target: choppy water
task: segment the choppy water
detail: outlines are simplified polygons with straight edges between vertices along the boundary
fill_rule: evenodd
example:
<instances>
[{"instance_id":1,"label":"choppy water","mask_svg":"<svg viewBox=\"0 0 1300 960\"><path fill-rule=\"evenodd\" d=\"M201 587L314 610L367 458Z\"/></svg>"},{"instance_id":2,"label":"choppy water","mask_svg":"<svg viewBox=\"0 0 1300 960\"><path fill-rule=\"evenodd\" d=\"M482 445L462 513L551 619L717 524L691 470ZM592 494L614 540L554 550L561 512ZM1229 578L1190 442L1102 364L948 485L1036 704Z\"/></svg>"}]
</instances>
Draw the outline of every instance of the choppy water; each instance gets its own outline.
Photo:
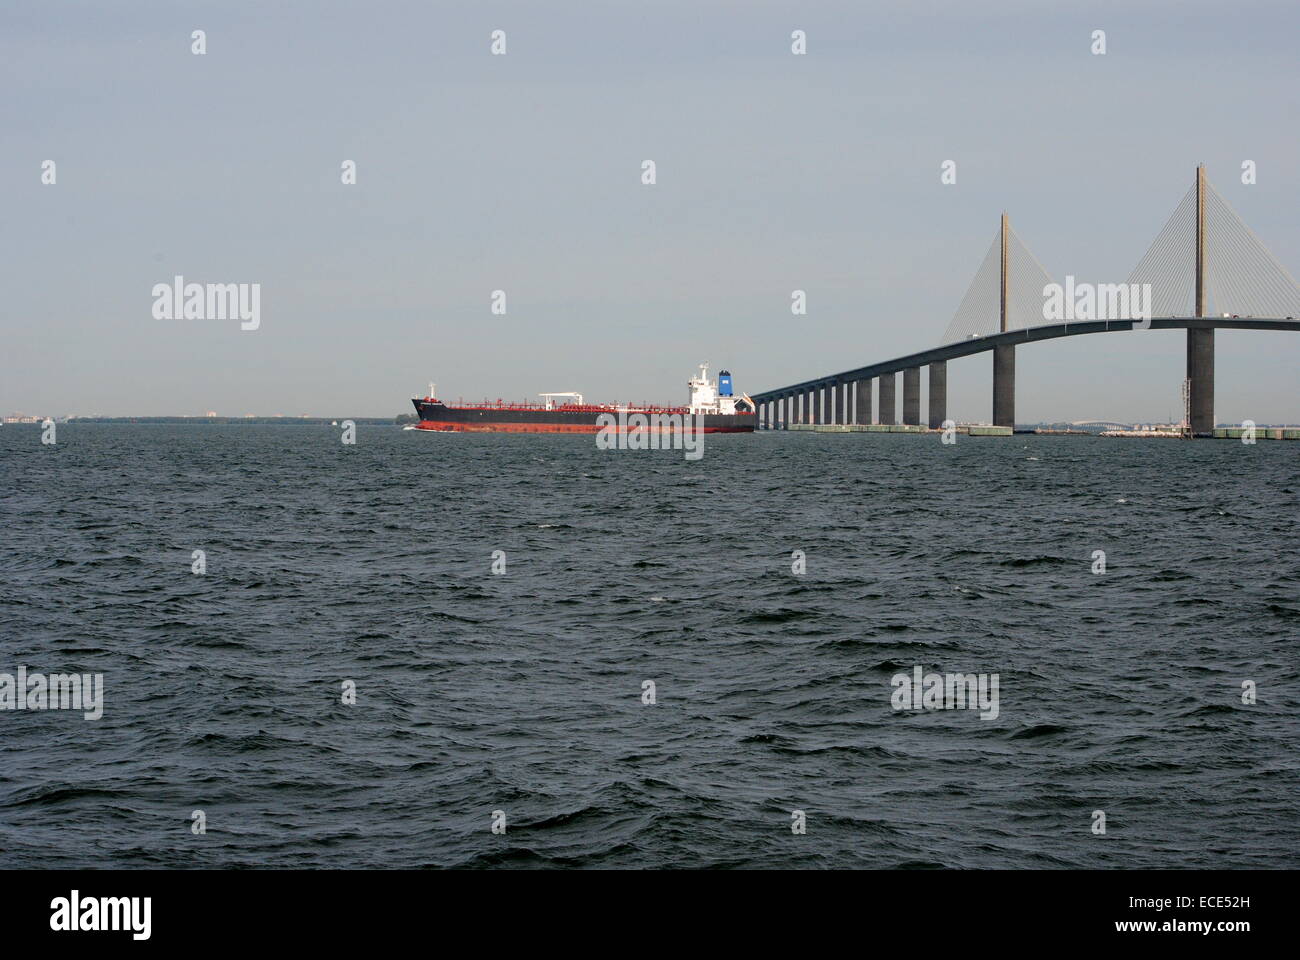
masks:
<instances>
[{"instance_id":1,"label":"choppy water","mask_svg":"<svg viewBox=\"0 0 1300 960\"><path fill-rule=\"evenodd\" d=\"M65 711L0 711L0 866L223 866L1300 867L1300 560L1300 444L1032 438L958 440L896 435L710 437L699 463L672 452L597 451L589 437L439 436L363 425L353 448L333 428L73 425L60 426L58 446L41 447L35 426L0 429L0 670L103 673L106 710L98 722ZM894 712L890 677L919 665L928 671L998 673L1001 713L989 722L971 710ZM342 681L356 681L358 704L341 704ZM1241 704L1242 681L1258 684L1258 704ZM806 811L807 835L791 834L794 809ZM1092 811L1105 810L1107 835L1092 835ZM193 550L206 551L207 574L191 573ZM507 834L491 833L493 810L506 811ZM792 575L792 551L806 552L807 574ZM658 703L642 705L642 681L654 680ZM192 811L205 811L207 834L191 833ZM1089 571L1097 549L1108 554L1104 576ZM506 574L490 573L495 550L505 551Z\"/></svg>"}]
</instances>

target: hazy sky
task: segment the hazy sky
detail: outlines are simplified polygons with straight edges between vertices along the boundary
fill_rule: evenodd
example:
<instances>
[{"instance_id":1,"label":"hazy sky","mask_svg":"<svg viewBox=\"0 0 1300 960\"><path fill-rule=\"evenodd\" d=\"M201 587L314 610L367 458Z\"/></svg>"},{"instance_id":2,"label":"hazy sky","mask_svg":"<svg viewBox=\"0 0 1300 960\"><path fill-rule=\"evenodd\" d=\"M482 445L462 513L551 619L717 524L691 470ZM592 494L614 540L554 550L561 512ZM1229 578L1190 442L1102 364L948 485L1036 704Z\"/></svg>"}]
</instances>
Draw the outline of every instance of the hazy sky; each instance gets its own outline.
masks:
<instances>
[{"instance_id":1,"label":"hazy sky","mask_svg":"<svg viewBox=\"0 0 1300 960\"><path fill-rule=\"evenodd\" d=\"M1205 163L1212 182L1292 274L1300 273L1300 8L1295 3L1189 2L722 3L705 0L300 3L6 2L0 8L0 194L5 228L0 232L0 413L396 415L434 379L443 398L519 397L575 389L593 400L682 401L697 362L731 368L739 388L752 392L926 348L939 342L1006 209L1018 234L1055 278L1124 281ZM1018 350L1018 419L1161 419L1179 413L1185 333L1154 332L1061 340ZM1300 421L1300 335L1262 332L1218 333L1216 414L1220 421ZM193 282L261 283L261 329L241 332L237 320L154 320L151 287L178 274ZM991 354L949 364L949 413L957 419L989 419ZM791 290L807 290L809 315L791 316ZM791 55L792 30L806 30L808 55ZM492 30L506 31L507 55L489 54ZM1090 54L1092 30L1106 30L1108 54ZM940 164L957 161L957 185L940 185ZM507 315L489 312L494 289L507 291ZM1244 159L1257 163L1258 184L1239 183ZM340 183L342 161L356 161L357 185ZM57 162L57 184L41 184L42 161ZM656 161L658 183L641 185L644 159ZM190 53L194 29L206 31L207 54Z\"/></svg>"}]
</instances>

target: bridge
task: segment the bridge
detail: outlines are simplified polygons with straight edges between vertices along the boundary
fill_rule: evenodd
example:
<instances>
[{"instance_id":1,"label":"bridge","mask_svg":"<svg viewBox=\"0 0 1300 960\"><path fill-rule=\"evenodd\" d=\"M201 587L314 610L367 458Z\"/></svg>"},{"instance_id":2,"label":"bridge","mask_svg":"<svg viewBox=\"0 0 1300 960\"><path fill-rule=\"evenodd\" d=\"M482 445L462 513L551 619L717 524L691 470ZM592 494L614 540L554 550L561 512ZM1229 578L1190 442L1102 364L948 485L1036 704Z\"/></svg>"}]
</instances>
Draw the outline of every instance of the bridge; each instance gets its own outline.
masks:
<instances>
[{"instance_id":1,"label":"bridge","mask_svg":"<svg viewBox=\"0 0 1300 960\"><path fill-rule=\"evenodd\" d=\"M993 423L1014 429L1016 345L1089 334L1154 329L1187 330L1186 396L1189 433L1193 436L1214 435L1214 335L1218 328L1300 331L1300 287L1208 182L1202 165L1194 183L1125 284L1086 289L1076 302L1072 278L1057 291L1054 322L1044 322L1050 277L1012 231L1006 213L983 262L938 347L753 394L761 429L783 429L794 423L925 424L937 430L947 418L946 364L950 360L985 352L993 352ZM928 417L921 419L920 368L928 368ZM1073 319L1078 305L1083 316L1117 307L1118 319ZM901 421L897 407L897 374L902 373ZM878 395L878 419L873 420L873 393Z\"/></svg>"}]
</instances>

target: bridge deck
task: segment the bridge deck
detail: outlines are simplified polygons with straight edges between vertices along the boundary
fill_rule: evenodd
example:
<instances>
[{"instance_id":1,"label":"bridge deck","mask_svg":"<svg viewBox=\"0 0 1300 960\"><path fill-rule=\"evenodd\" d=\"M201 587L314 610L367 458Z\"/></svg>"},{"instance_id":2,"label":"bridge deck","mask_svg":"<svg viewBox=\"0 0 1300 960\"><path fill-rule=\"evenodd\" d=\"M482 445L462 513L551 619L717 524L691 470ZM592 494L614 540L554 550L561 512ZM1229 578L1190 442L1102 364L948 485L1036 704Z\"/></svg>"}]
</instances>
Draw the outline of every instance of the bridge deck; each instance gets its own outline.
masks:
<instances>
[{"instance_id":1,"label":"bridge deck","mask_svg":"<svg viewBox=\"0 0 1300 960\"><path fill-rule=\"evenodd\" d=\"M1087 334L1124 331L1131 332L1136 320L1110 320L1106 321L1078 321L1036 326L960 341L910 355L833 374L750 395L753 400L760 403L778 399L790 393L799 393L894 373L910 368L989 351L1000 345L1009 345ZM1300 320L1285 318L1166 317L1151 319L1151 329L1204 329L1208 328L1300 331Z\"/></svg>"}]
</instances>

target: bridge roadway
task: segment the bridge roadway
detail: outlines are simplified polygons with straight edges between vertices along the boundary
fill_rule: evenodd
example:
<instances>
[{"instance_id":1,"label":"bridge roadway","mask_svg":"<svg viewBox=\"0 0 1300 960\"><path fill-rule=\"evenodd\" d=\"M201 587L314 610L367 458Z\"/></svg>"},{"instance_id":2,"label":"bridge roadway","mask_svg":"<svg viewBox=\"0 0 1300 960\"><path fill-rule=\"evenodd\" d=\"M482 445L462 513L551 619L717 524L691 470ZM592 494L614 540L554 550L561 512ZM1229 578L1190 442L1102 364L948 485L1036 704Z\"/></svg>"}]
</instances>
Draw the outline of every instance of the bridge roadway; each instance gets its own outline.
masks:
<instances>
[{"instance_id":1,"label":"bridge roadway","mask_svg":"<svg viewBox=\"0 0 1300 960\"><path fill-rule=\"evenodd\" d=\"M894 374L903 371L903 423L919 423L919 368L930 366L929 426L937 428L946 416L946 361L988 351L994 351L994 423L1014 424L1014 349L1017 344L1095 333L1132 332L1136 320L1061 322L991 334L749 395L759 407L760 425L770 428L781 422L845 423L847 405L844 391L835 388L857 384L857 423L871 423L871 378L889 377L881 382L880 423L895 423ZM1167 317L1150 320L1150 329L1184 329L1201 332L1189 335L1189 367L1188 376L1209 383L1212 408L1213 358L1213 329L1240 329L1300 331L1300 319L1285 318ZM777 416L783 401L795 408L803 397L803 410L795 416ZM1208 343L1208 349L1192 347L1193 337Z\"/></svg>"}]
</instances>

